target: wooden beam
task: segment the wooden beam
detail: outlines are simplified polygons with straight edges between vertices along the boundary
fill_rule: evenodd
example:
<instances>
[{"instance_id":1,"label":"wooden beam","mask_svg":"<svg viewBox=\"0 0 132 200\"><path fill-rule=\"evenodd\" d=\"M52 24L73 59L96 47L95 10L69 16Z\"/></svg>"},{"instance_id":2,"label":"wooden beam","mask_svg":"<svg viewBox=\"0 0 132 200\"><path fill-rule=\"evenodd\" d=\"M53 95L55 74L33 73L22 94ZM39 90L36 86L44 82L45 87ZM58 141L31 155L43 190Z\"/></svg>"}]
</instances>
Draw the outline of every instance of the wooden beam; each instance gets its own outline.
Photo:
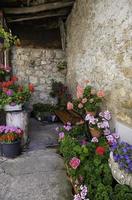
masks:
<instances>
[{"instance_id":1,"label":"wooden beam","mask_svg":"<svg viewBox=\"0 0 132 200\"><path fill-rule=\"evenodd\" d=\"M48 18L53 17L57 17L66 16L67 15L69 10L61 10L63 11L53 12L49 12L42 15L37 16L23 17L15 19L9 19L11 20L7 19L8 23L14 23L18 22L27 21L39 19Z\"/></svg>"},{"instance_id":2,"label":"wooden beam","mask_svg":"<svg viewBox=\"0 0 132 200\"><path fill-rule=\"evenodd\" d=\"M27 14L41 12L51 10L62 8L67 7L69 7L73 5L74 1L73 0L69 2L64 2L48 3L36 6L29 7L15 8L5 8L4 10L6 14L17 14L15 15L19 14L17 15L22 14Z\"/></svg>"}]
</instances>

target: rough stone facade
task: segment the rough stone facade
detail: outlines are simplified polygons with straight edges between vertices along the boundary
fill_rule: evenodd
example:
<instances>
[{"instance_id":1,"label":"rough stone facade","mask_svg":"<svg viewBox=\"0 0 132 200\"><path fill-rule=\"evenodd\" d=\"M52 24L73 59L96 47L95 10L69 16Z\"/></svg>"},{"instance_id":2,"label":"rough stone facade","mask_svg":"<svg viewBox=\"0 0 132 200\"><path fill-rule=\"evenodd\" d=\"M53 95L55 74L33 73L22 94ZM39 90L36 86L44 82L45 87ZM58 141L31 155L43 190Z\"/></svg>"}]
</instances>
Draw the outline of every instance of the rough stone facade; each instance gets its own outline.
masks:
<instances>
[{"instance_id":1,"label":"rough stone facade","mask_svg":"<svg viewBox=\"0 0 132 200\"><path fill-rule=\"evenodd\" d=\"M32 98L31 103L43 102L44 103L54 103L54 99L52 99L49 95L51 88L52 79L63 82L64 84L65 80L65 72L61 71L61 72L58 71L57 64L61 61L65 59L65 56L62 50L52 49L45 49L25 48L14 48L12 52L12 59L13 73L18 76L19 80L20 83L24 84L29 83L33 83L35 87L35 91Z\"/></svg>"},{"instance_id":2,"label":"rough stone facade","mask_svg":"<svg viewBox=\"0 0 132 200\"><path fill-rule=\"evenodd\" d=\"M128 0L76 0L73 10L67 21L67 59L68 65L67 82L72 91L75 93L75 89L78 81L80 84L84 80L90 80L92 85L105 90L107 102L107 108L111 110L115 114L115 118L120 120L132 126L132 1Z\"/></svg>"}]
</instances>

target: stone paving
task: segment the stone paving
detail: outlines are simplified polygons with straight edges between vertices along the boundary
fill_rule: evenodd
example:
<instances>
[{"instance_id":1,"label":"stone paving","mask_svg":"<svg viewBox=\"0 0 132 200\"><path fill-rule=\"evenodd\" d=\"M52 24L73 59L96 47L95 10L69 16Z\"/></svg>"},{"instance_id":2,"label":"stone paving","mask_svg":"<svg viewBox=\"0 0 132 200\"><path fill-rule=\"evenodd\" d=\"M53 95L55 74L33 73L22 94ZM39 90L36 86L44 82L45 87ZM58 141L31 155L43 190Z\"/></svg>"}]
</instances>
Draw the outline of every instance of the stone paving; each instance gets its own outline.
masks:
<instances>
[{"instance_id":1,"label":"stone paving","mask_svg":"<svg viewBox=\"0 0 132 200\"><path fill-rule=\"evenodd\" d=\"M67 179L66 172L62 158L56 153L56 148L48 149L45 147L54 143L56 145L57 140L56 136L55 131L56 124L50 125L42 125L34 120L32 120L31 123L32 125L30 131L30 136L31 140L28 151L26 151L19 157L15 159L9 159L0 157L0 200L72 200L71 193L71 186Z\"/></svg>"}]
</instances>

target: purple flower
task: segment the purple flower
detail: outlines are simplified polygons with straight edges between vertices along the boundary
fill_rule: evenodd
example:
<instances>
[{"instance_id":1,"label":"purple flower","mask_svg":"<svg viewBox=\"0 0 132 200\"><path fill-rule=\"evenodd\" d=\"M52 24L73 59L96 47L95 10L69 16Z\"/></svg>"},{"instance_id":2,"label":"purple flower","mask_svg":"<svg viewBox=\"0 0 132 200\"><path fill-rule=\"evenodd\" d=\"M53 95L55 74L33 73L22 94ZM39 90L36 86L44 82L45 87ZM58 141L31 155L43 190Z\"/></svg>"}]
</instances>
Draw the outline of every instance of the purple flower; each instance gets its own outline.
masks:
<instances>
[{"instance_id":1,"label":"purple flower","mask_svg":"<svg viewBox=\"0 0 132 200\"><path fill-rule=\"evenodd\" d=\"M74 200L82 200L80 194L76 194L75 196L74 194Z\"/></svg>"},{"instance_id":2,"label":"purple flower","mask_svg":"<svg viewBox=\"0 0 132 200\"><path fill-rule=\"evenodd\" d=\"M101 112L100 111L99 116L104 118L109 121L111 118L111 113L107 110L108 111Z\"/></svg>"},{"instance_id":3,"label":"purple flower","mask_svg":"<svg viewBox=\"0 0 132 200\"><path fill-rule=\"evenodd\" d=\"M104 120L102 123L103 128L109 128L109 124L108 121Z\"/></svg>"},{"instance_id":4,"label":"purple flower","mask_svg":"<svg viewBox=\"0 0 132 200\"><path fill-rule=\"evenodd\" d=\"M87 142L84 138L81 142L81 145L86 145L87 143Z\"/></svg>"},{"instance_id":5,"label":"purple flower","mask_svg":"<svg viewBox=\"0 0 132 200\"><path fill-rule=\"evenodd\" d=\"M108 111L104 111L104 117L106 120L110 120L111 118L111 113L107 110Z\"/></svg>"},{"instance_id":6,"label":"purple flower","mask_svg":"<svg viewBox=\"0 0 132 200\"><path fill-rule=\"evenodd\" d=\"M8 95L9 96L13 96L13 90L9 89L6 91L7 96Z\"/></svg>"},{"instance_id":7,"label":"purple flower","mask_svg":"<svg viewBox=\"0 0 132 200\"><path fill-rule=\"evenodd\" d=\"M89 124L95 125L98 121L98 119L97 118L93 118L95 117L89 114L87 114L85 118L86 121L89 121Z\"/></svg>"},{"instance_id":8,"label":"purple flower","mask_svg":"<svg viewBox=\"0 0 132 200\"><path fill-rule=\"evenodd\" d=\"M66 124L66 125L63 126L63 127L66 131L70 131L72 129L71 125Z\"/></svg>"},{"instance_id":9,"label":"purple flower","mask_svg":"<svg viewBox=\"0 0 132 200\"><path fill-rule=\"evenodd\" d=\"M110 134L110 130L107 128L104 130L103 131L105 136L109 135Z\"/></svg>"},{"instance_id":10,"label":"purple flower","mask_svg":"<svg viewBox=\"0 0 132 200\"><path fill-rule=\"evenodd\" d=\"M71 126L71 122L67 122L67 125L70 126Z\"/></svg>"},{"instance_id":11,"label":"purple flower","mask_svg":"<svg viewBox=\"0 0 132 200\"><path fill-rule=\"evenodd\" d=\"M59 135L59 139L62 140L63 139L65 135L64 132L60 132Z\"/></svg>"},{"instance_id":12,"label":"purple flower","mask_svg":"<svg viewBox=\"0 0 132 200\"><path fill-rule=\"evenodd\" d=\"M120 136L116 133L112 133L112 135L115 139L119 139Z\"/></svg>"}]
</instances>

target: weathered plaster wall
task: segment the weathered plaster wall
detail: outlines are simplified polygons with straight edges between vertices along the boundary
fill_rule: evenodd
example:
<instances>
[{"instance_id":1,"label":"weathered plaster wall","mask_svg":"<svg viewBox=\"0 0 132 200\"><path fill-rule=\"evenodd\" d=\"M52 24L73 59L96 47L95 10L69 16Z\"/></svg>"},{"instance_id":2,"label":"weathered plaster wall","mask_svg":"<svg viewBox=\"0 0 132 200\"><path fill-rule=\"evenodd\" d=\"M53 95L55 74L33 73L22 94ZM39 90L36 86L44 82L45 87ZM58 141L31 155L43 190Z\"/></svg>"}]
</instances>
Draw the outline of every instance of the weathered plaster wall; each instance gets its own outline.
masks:
<instances>
[{"instance_id":1,"label":"weathered plaster wall","mask_svg":"<svg viewBox=\"0 0 132 200\"><path fill-rule=\"evenodd\" d=\"M87 79L91 81L91 84L106 91L107 107L114 113L116 118L132 126L132 1L130 0L76 0L73 10L67 21L67 57L68 67L67 82L74 93L75 89L77 83Z\"/></svg>"},{"instance_id":2,"label":"weathered plaster wall","mask_svg":"<svg viewBox=\"0 0 132 200\"><path fill-rule=\"evenodd\" d=\"M52 79L59 81L65 82L65 73L61 72L58 71L57 64L61 61L65 59L65 56L62 50L52 49L44 49L24 48L14 48L12 52L12 59L13 73L17 75L19 79L20 83L24 84L29 82L33 83L35 87L35 91L32 98L31 102L32 104L37 102L50 103L54 102L54 98L53 100L49 95L49 94L51 90L51 85Z\"/></svg>"}]
</instances>

